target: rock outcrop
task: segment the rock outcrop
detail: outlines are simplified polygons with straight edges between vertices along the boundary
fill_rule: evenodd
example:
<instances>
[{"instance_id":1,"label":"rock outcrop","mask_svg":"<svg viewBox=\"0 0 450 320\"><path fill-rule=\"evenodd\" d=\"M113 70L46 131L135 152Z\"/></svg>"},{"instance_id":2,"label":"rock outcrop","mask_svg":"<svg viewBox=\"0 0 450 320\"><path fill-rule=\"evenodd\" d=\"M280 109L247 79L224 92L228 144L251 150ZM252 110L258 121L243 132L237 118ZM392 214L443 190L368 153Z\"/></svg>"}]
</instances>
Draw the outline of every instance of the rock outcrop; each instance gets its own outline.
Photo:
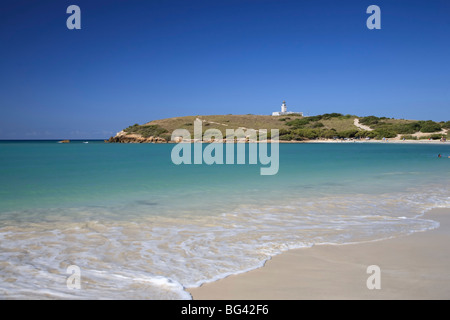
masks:
<instances>
[{"instance_id":1,"label":"rock outcrop","mask_svg":"<svg viewBox=\"0 0 450 320\"><path fill-rule=\"evenodd\" d=\"M167 143L167 140L163 138L159 137L154 137L152 136L147 138L137 134L127 134L126 132L122 131L118 133L113 137L106 141L109 143Z\"/></svg>"}]
</instances>

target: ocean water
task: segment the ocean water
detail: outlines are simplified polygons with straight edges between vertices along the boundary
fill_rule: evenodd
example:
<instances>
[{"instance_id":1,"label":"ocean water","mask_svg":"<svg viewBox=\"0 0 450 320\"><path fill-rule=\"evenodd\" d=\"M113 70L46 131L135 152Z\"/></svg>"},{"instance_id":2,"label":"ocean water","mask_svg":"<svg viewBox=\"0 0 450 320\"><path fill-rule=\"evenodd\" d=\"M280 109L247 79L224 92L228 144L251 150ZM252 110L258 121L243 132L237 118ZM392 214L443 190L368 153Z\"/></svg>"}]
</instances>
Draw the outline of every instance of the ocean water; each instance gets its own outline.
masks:
<instances>
[{"instance_id":1,"label":"ocean water","mask_svg":"<svg viewBox=\"0 0 450 320\"><path fill-rule=\"evenodd\" d=\"M433 229L439 226L437 222L427 219L426 212L435 207L450 207L450 144L428 145L375 143L307 144L280 144L280 163L278 175L260 176L261 165L174 165L171 160L172 144L106 144L102 142L59 144L54 141L4 142L0 143L0 299L190 299L188 288L263 266L268 259L286 250L324 244L344 244L385 239ZM72 289L67 286L67 280L73 278L67 267L77 265L80 271L80 289ZM438 160L438 153L446 156Z\"/></svg>"}]
</instances>

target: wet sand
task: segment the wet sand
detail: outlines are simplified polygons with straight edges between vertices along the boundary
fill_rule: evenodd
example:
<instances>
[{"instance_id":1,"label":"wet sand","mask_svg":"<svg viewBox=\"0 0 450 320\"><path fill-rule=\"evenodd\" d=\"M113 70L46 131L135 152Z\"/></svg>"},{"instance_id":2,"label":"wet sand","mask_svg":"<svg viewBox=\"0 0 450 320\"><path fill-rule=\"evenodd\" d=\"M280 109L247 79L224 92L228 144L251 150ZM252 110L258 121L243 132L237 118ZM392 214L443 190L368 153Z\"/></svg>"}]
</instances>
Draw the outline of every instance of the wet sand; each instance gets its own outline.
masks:
<instances>
[{"instance_id":1,"label":"wet sand","mask_svg":"<svg viewBox=\"0 0 450 320\"><path fill-rule=\"evenodd\" d=\"M434 209L423 217L440 222L440 227L434 230L416 233L398 238L373 242L347 245L323 245L289 251L273 258L262 268L238 275L233 276L195 288L188 289L195 300L221 299L240 300L262 299L277 300L323 299L450 299L450 209ZM381 289L368 290L366 282L371 275L367 273L367 266L376 265L380 267Z\"/></svg>"}]
</instances>

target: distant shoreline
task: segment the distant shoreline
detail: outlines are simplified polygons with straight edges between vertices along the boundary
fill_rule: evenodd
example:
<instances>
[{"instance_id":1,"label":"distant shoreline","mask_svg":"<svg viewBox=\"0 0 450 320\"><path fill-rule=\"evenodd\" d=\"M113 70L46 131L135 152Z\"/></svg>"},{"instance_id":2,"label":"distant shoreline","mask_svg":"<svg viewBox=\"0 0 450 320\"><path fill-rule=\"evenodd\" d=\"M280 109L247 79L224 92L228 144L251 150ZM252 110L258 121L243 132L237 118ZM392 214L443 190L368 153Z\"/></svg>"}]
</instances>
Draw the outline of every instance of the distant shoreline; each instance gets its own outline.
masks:
<instances>
[{"instance_id":1,"label":"distant shoreline","mask_svg":"<svg viewBox=\"0 0 450 320\"><path fill-rule=\"evenodd\" d=\"M103 142L106 140L104 139L0 139L0 142L56 142L64 140L69 140L75 142L90 141Z\"/></svg>"},{"instance_id":2,"label":"distant shoreline","mask_svg":"<svg viewBox=\"0 0 450 320\"><path fill-rule=\"evenodd\" d=\"M344 141L338 140L340 141L326 140L315 140L307 141L307 143L374 143L391 144L389 143L398 144L448 144L447 141L443 142L444 141L434 140L399 140L389 139L385 141L379 140L354 140Z\"/></svg>"},{"instance_id":3,"label":"distant shoreline","mask_svg":"<svg viewBox=\"0 0 450 320\"><path fill-rule=\"evenodd\" d=\"M281 144L293 144L316 143L344 144L355 143L368 143L391 144L438 144L449 145L448 141L430 140L404 140L388 139L384 141L382 140L338 140L328 139L326 140L309 140L295 141L279 140L278 142ZM40 142L58 142L62 139L35 139L31 140L27 139L0 139L0 143L11 142L11 143ZM216 141L201 141L199 142L191 140L192 141L183 141L177 142L173 141L161 142L156 142L156 144L165 144L188 143L228 143L222 140ZM70 139L70 142L75 142L75 143L87 141L90 142L96 142L111 143L104 139ZM153 144L150 142L118 142L120 144ZM244 142L236 141L233 143L258 143L257 141L253 142L246 141ZM264 142L271 143L273 140L264 140ZM113 142L115 145L117 142Z\"/></svg>"},{"instance_id":4,"label":"distant shoreline","mask_svg":"<svg viewBox=\"0 0 450 320\"><path fill-rule=\"evenodd\" d=\"M382 140L334 140L331 139L327 140L309 140L295 141L279 140L278 143L283 144L288 144L321 143L339 144L341 143L345 144L358 143L368 143L391 144L448 144L448 141L430 140L401 140L389 139L384 141ZM172 141L165 142L170 144L185 143L221 143L226 144L227 142L222 140L214 141L192 141L182 141L178 142ZM259 143L259 141L247 141L243 142L239 141L235 141L234 143ZM272 143L272 140L265 140L260 142ZM130 143L139 143L137 142L127 142ZM125 141L121 143L126 143Z\"/></svg>"}]
</instances>

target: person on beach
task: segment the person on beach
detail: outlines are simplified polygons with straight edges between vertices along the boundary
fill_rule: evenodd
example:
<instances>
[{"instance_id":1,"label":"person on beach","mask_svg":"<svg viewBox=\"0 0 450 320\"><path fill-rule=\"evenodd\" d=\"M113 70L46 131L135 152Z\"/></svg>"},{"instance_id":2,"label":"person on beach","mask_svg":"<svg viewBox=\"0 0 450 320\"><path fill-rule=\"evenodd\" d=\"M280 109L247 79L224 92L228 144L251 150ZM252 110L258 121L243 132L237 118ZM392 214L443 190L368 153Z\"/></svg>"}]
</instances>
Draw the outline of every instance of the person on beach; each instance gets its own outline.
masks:
<instances>
[{"instance_id":1,"label":"person on beach","mask_svg":"<svg viewBox=\"0 0 450 320\"><path fill-rule=\"evenodd\" d=\"M442 157L441 154L438 154L438 158L441 158Z\"/></svg>"}]
</instances>

